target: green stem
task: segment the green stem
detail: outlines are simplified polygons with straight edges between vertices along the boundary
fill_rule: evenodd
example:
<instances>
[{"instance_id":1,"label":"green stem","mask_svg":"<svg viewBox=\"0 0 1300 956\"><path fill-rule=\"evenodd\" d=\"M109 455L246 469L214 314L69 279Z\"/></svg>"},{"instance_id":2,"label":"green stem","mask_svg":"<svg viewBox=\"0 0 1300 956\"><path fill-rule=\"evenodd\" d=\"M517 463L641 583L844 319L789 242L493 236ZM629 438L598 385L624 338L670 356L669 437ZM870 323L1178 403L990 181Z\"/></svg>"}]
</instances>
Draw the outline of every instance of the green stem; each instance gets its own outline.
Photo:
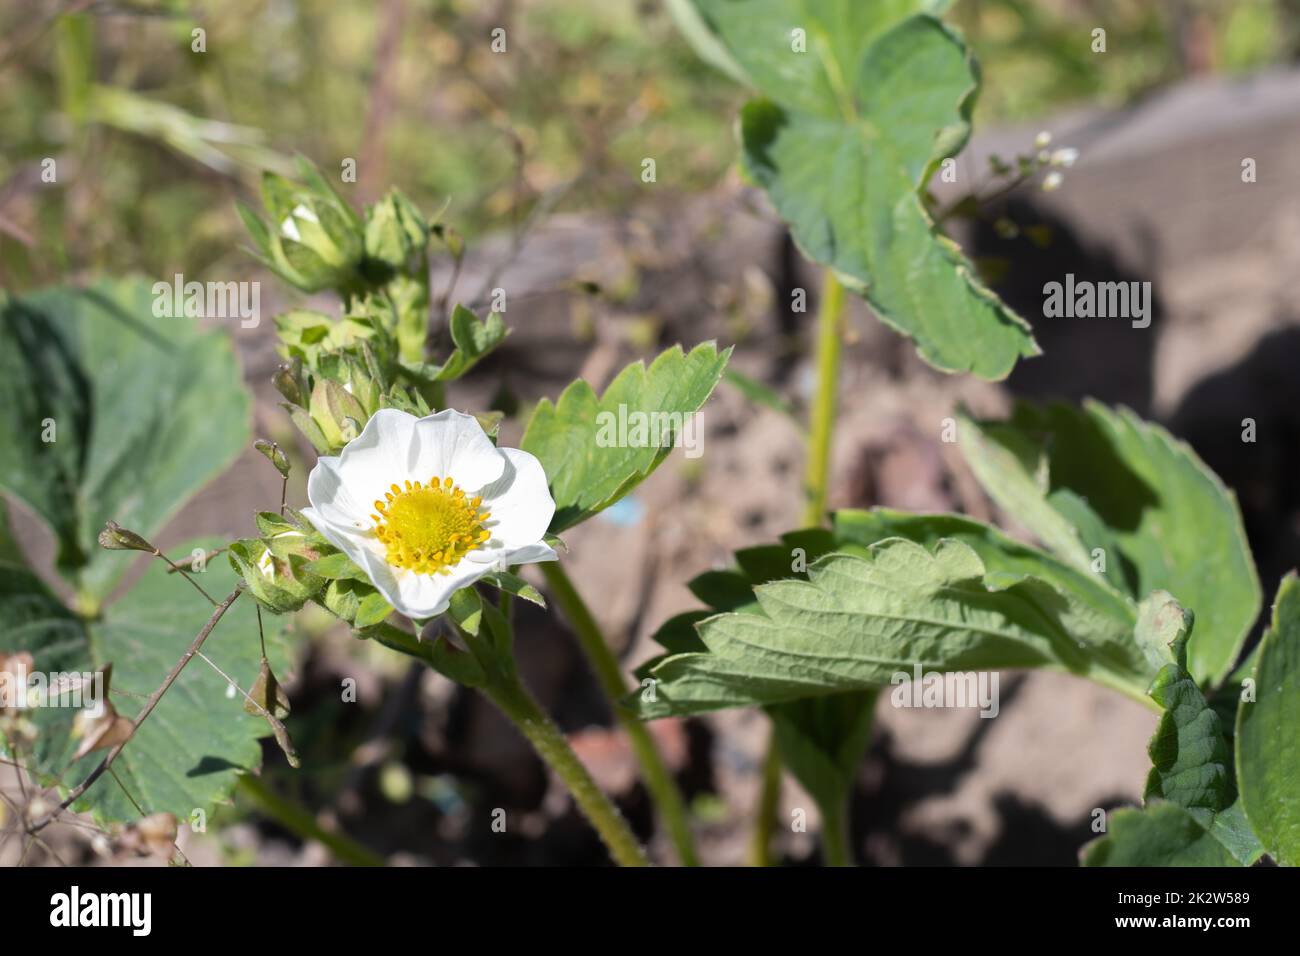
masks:
<instances>
[{"instance_id":1,"label":"green stem","mask_svg":"<svg viewBox=\"0 0 1300 956\"><path fill-rule=\"evenodd\" d=\"M517 679L494 682L483 690L529 740L539 755L567 786L579 807L601 836L615 861L621 866L649 866L648 862L638 841L617 809L595 783L585 767L576 756L563 735L545 714L524 686Z\"/></svg>"},{"instance_id":2,"label":"green stem","mask_svg":"<svg viewBox=\"0 0 1300 956\"><path fill-rule=\"evenodd\" d=\"M815 527L823 524L828 490L833 427L835 418L841 343L840 320L846 291L831 269L825 269L818 320L817 345L817 389L811 412L809 449L806 470L806 490L808 497L805 519L805 526Z\"/></svg>"},{"instance_id":3,"label":"green stem","mask_svg":"<svg viewBox=\"0 0 1300 956\"><path fill-rule=\"evenodd\" d=\"M599 833L616 862L624 866L649 866L648 862L638 841L617 809L595 783L562 734L549 719L510 667L509 672L493 671L484 685L475 685L509 718L532 745L540 757L556 774L567 787L581 810ZM421 641L414 635L390 624L384 623L366 629L365 634L390 648L434 666L433 643Z\"/></svg>"},{"instance_id":4,"label":"green stem","mask_svg":"<svg viewBox=\"0 0 1300 956\"><path fill-rule=\"evenodd\" d=\"M841 316L845 299L845 290L831 268L824 269L818 318L816 354L816 391L811 410L805 488L808 497L804 519L805 527L817 527L824 523L828 493L832 439L836 411L841 345ZM756 866L770 866L770 844L774 828L781 777L780 760L774 737L769 742L764 768L762 789L750 847L750 862ZM832 856L828 841L827 859Z\"/></svg>"},{"instance_id":5,"label":"green stem","mask_svg":"<svg viewBox=\"0 0 1300 956\"><path fill-rule=\"evenodd\" d=\"M769 740L763 767L760 794L749 850L749 865L757 867L767 867L773 865L770 849L779 802L781 781L781 763L774 732Z\"/></svg>"},{"instance_id":6,"label":"green stem","mask_svg":"<svg viewBox=\"0 0 1300 956\"><path fill-rule=\"evenodd\" d=\"M262 778L248 774L239 776L239 791L256 804L259 811L303 839L316 841L328 848L338 860L353 866L376 867L386 866L384 859L342 833L325 830L307 809L283 797L271 789Z\"/></svg>"},{"instance_id":7,"label":"green stem","mask_svg":"<svg viewBox=\"0 0 1300 956\"><path fill-rule=\"evenodd\" d=\"M847 806L837 802L833 807L821 806L822 820L822 828L821 839L825 865L829 867L853 867L853 861L848 824Z\"/></svg>"},{"instance_id":8,"label":"green stem","mask_svg":"<svg viewBox=\"0 0 1300 956\"><path fill-rule=\"evenodd\" d=\"M560 563L553 561L540 564L553 596L575 633L617 720L628 736L631 746L641 768L641 774L684 866L698 866L685 803L646 726L627 711L619 702L630 691L617 660L610 649L596 621Z\"/></svg>"}]
</instances>

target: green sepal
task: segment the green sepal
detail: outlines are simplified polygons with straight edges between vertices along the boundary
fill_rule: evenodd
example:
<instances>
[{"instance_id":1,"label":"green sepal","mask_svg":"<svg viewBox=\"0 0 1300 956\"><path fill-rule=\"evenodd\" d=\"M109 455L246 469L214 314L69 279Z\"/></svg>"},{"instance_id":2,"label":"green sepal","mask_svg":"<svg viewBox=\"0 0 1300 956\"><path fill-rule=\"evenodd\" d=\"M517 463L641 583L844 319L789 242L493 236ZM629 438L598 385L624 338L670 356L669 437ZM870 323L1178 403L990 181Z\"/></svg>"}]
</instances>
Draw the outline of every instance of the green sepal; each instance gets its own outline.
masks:
<instances>
[{"instance_id":1,"label":"green sepal","mask_svg":"<svg viewBox=\"0 0 1300 956\"><path fill-rule=\"evenodd\" d=\"M243 579L251 595L263 606L275 613L284 613L298 610L319 592L324 581L307 569L308 559L299 554L278 555L261 539L240 539L230 545L227 552L231 565ZM263 572L260 564L269 553L273 576Z\"/></svg>"},{"instance_id":2,"label":"green sepal","mask_svg":"<svg viewBox=\"0 0 1300 956\"><path fill-rule=\"evenodd\" d=\"M329 580L342 579L348 579L368 582L369 578L363 568L359 567L346 553L338 552L326 555L314 561L308 566L311 571L321 577Z\"/></svg>"}]
</instances>

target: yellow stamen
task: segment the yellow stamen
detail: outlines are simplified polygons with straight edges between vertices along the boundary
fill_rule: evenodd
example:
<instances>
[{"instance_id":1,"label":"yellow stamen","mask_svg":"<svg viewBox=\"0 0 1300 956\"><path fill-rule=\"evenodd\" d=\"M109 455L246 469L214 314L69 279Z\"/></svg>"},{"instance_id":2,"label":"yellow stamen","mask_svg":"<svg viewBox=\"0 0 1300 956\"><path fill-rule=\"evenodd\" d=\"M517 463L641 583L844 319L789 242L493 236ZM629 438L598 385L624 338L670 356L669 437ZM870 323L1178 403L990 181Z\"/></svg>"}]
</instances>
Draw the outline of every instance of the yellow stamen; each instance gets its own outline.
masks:
<instances>
[{"instance_id":1,"label":"yellow stamen","mask_svg":"<svg viewBox=\"0 0 1300 956\"><path fill-rule=\"evenodd\" d=\"M396 484L390 486L392 493L385 493L386 502L374 502L378 514L370 515L376 524L375 533L386 549L386 560L390 565L429 574L446 574L469 552L478 548L491 537L491 532L481 526L491 514L480 510L481 497L470 498L449 478L432 477L428 485L407 481L405 491Z\"/></svg>"}]
</instances>

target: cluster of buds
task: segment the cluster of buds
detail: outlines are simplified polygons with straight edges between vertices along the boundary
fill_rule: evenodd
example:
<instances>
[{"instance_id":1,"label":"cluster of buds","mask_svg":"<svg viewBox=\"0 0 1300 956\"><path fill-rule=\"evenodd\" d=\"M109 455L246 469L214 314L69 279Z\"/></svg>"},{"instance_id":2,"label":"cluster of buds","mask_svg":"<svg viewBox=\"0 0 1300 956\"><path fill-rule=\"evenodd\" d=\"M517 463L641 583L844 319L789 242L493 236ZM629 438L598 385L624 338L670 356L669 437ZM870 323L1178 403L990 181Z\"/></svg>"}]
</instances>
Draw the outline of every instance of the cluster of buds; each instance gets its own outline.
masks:
<instances>
[{"instance_id":1,"label":"cluster of buds","mask_svg":"<svg viewBox=\"0 0 1300 956\"><path fill-rule=\"evenodd\" d=\"M379 407L401 407L426 415L436 392L422 375L429 322L429 248L432 238L448 235L430 223L400 191L394 190L359 216L311 164L301 159L299 183L269 172L264 175L262 193L269 225L246 206L240 210L262 263L294 286L309 293L332 289L344 302L341 318L305 309L292 310L275 318L284 363L273 379L296 425L320 454L338 453Z\"/></svg>"},{"instance_id":2,"label":"cluster of buds","mask_svg":"<svg viewBox=\"0 0 1300 956\"><path fill-rule=\"evenodd\" d=\"M333 291L343 300L340 317L306 309L293 309L275 317L282 363L272 379L294 424L320 455L335 455L360 434L371 417L381 408L395 408L423 418L442 405L445 384L463 375L504 340L508 331L500 315L493 313L482 319L458 305L448 318L447 330L453 347L439 362L430 354L429 249L436 238L458 263L465 249L456 232L425 217L405 195L394 189L358 216L316 169L303 159L298 183L268 172L263 179L263 200L270 226L245 206L240 211L265 266L304 292ZM233 542L229 558L260 605L275 612L294 611L312 599L359 629L383 619L391 610L359 569L338 552L297 512L285 508L282 514L262 513L257 518L259 537ZM279 447L264 441L258 446L287 481L289 461ZM498 421L485 417L482 424L493 435ZM111 547L131 547L113 536Z\"/></svg>"},{"instance_id":3,"label":"cluster of buds","mask_svg":"<svg viewBox=\"0 0 1300 956\"><path fill-rule=\"evenodd\" d=\"M378 352L384 348L382 334L374 347L367 337L332 351L305 354L288 341L283 348L289 360L277 370L273 382L285 400L283 405L298 428L319 454L337 454L341 448L358 435L374 412L383 407L396 407L422 415L430 413L430 406L419 389L412 387L415 380L398 365L383 360ZM305 313L291 313L299 322Z\"/></svg>"},{"instance_id":4,"label":"cluster of buds","mask_svg":"<svg viewBox=\"0 0 1300 956\"><path fill-rule=\"evenodd\" d=\"M396 188L365 211L364 217L356 213L335 189L308 161L299 159L300 183L268 171L262 178L262 198L269 224L242 203L239 210L263 264L299 290L312 293L329 289L339 294L348 310L372 296L381 302L366 306L365 313L391 316L390 329L406 362L422 361L430 307L428 246L435 235L448 241L448 233L431 222ZM460 245L449 240L448 247L456 257L460 255Z\"/></svg>"}]
</instances>

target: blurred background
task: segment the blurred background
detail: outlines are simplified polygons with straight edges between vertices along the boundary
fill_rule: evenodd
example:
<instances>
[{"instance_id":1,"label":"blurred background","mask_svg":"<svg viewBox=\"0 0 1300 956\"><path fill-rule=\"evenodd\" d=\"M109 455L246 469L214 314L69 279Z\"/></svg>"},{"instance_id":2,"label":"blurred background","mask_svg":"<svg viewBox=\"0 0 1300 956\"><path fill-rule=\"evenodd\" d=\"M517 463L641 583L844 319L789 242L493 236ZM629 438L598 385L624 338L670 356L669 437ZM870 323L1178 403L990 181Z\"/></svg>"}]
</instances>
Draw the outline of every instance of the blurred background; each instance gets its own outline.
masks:
<instances>
[{"instance_id":1,"label":"blurred background","mask_svg":"<svg viewBox=\"0 0 1300 956\"><path fill-rule=\"evenodd\" d=\"M678 341L736 343L735 367L772 388L795 413L757 406L724 385L708 409L703 459L673 458L636 494L567 537L574 574L630 665L650 656L648 637L668 615L694 606L685 581L796 525L801 508L802 410L809 379L807 317L789 312L790 290L818 284L777 221L736 175L733 118L746 93L694 57L659 0L139 0L0 0L0 287L16 293L100 274L262 280L263 324L231 332L256 401L255 432L297 449L289 500L301 502L310 449L299 445L268 381L277 361L271 315L301 300L249 257L234 201L255 199L261 169L290 173L299 152L330 173L355 159L358 181L340 187L357 208L394 184L467 238L464 268L434 264L442 299L480 305L495 284L510 289L512 338L468 379L456 403L517 413L502 429L509 444L530 404L579 375L600 386L627 362ZM982 182L991 158L1029 153L1040 130L1081 157L1049 193L1036 178L990 199L952 229L1001 294L1034 324L1045 353L997 385L937 374L855 302L841 400L832 505L962 511L1006 525L938 434L957 402L996 415L1018 394L1123 402L1184 436L1239 495L1266 592L1300 557L1300 379L1293 373L1300 356L1300 204L1291 185L1300 149L1300 0L956 0L948 19L969 38L985 78L962 181ZM324 863L339 859L303 823L342 833L391 863L601 863L605 853L521 741L481 699L306 615L295 620L290 729L304 761L296 772L269 746L261 796L244 795L181 845L194 863ZM1001 719L983 722L970 712L881 710L874 745L860 772L852 826L859 861L878 864L1073 863L1094 809L1138 801L1152 716L1108 691L1058 675L1037 674L1004 682ZM732 713L652 725L690 800L707 863L741 862L767 734L760 714ZM562 621L521 606L519 655L530 683L638 829L667 858L631 760ZM1158 308L1151 329L1041 320L1041 286L1071 271L1080 279L1153 281ZM254 510L275 505L279 478L250 456L211 486L165 532L163 547L196 534L249 535ZM84 828L64 826L52 840L66 859L98 859ZM52 546L36 521L13 514L25 550L48 567ZM815 862L813 834L777 832L784 861ZM1246 461L1239 455L1242 418L1260 421L1260 452ZM501 835L488 825L497 806L522 823ZM360 704L337 700L342 676L358 679ZM1091 30L1107 29L1107 52L1091 52ZM788 782L785 809L812 804ZM1256 160L1258 181L1242 183L1242 159ZM57 182L41 181L43 159L57 160ZM507 29L504 55L490 47L496 27ZM136 860L133 849L108 847L109 860ZM656 182L641 181L645 157L656 159Z\"/></svg>"}]
</instances>

